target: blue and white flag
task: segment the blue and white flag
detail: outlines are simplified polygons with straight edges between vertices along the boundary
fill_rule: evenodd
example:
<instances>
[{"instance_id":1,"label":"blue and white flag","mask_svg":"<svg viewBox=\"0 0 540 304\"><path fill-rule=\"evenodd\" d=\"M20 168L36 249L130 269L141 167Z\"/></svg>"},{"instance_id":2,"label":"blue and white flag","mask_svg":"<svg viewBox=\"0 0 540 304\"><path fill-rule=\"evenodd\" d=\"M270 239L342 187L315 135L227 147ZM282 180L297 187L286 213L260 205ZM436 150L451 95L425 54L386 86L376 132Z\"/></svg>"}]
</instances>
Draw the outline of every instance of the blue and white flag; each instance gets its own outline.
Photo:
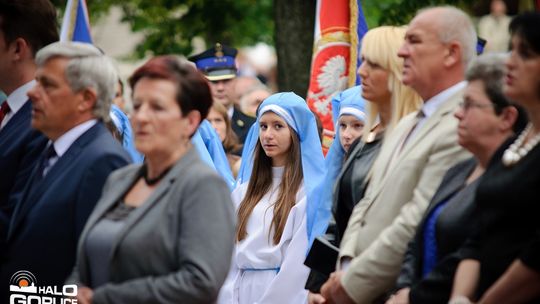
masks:
<instances>
[{"instance_id":1,"label":"blue and white flag","mask_svg":"<svg viewBox=\"0 0 540 304\"><path fill-rule=\"evenodd\" d=\"M68 0L65 12L63 19L60 37L60 41L75 41L88 43L93 44L92 38L90 32L90 28L89 17L86 2L85 0Z\"/></svg>"}]
</instances>

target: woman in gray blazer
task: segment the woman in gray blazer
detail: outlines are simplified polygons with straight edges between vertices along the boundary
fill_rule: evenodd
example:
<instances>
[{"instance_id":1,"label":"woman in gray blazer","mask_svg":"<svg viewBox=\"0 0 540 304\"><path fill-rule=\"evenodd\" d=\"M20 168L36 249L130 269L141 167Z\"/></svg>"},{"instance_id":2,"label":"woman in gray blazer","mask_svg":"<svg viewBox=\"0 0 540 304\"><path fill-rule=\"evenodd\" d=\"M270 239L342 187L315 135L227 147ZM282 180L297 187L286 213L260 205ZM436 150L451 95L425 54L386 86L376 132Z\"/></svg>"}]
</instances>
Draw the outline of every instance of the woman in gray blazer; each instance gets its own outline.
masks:
<instances>
[{"instance_id":1,"label":"woman in gray blazer","mask_svg":"<svg viewBox=\"0 0 540 304\"><path fill-rule=\"evenodd\" d=\"M233 247L235 226L233 208L228 188L224 181L200 160L189 140L207 114L212 102L210 90L206 80L194 67L171 56L160 56L150 60L132 75L130 82L133 92L134 110L132 119L136 148L146 156L144 164L131 166L115 171L108 179L101 198L83 230L78 247L78 261L69 281L78 283L78 303L213 303L228 272Z\"/></svg>"}]
</instances>

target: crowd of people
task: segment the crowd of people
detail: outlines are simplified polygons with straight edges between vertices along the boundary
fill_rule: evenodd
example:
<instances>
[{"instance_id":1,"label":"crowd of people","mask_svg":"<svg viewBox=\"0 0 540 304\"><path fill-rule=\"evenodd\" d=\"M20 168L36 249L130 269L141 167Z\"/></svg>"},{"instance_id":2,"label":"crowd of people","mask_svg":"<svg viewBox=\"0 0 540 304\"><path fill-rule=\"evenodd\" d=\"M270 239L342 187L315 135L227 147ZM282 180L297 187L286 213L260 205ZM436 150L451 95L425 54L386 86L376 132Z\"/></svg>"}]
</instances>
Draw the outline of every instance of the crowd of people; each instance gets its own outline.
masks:
<instances>
[{"instance_id":1,"label":"crowd of people","mask_svg":"<svg viewBox=\"0 0 540 304\"><path fill-rule=\"evenodd\" d=\"M216 303L223 304L282 303L337 304L476 303L540 303L540 207L538 203L540 172L540 63L540 12L522 13L508 22L511 52L477 55L478 36L469 16L455 6L422 8L406 26L381 26L368 30L361 45L360 85L334 94L332 104L336 138L325 157L322 151L318 119L301 96L291 92L271 92L257 77L237 76L236 49L217 43L202 53L184 59L173 54L153 57L133 72L127 82L132 90L133 113L124 114L123 85L111 60L98 48L90 44L59 41L55 10L49 0L0 0L0 89L8 97L0 105L0 302L13 303L25 287L77 286L73 301L80 303ZM22 271L31 275L22 280L16 275Z\"/></svg>"}]
</instances>

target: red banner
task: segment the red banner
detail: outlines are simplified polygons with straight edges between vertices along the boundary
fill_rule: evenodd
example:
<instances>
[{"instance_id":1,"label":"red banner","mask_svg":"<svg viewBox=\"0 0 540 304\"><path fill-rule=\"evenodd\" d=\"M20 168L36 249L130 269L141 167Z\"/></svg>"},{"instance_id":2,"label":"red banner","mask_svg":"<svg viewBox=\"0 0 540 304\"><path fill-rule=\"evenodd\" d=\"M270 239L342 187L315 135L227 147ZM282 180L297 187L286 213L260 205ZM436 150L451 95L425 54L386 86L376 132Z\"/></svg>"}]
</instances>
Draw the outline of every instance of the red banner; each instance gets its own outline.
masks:
<instances>
[{"instance_id":1,"label":"red banner","mask_svg":"<svg viewBox=\"0 0 540 304\"><path fill-rule=\"evenodd\" d=\"M350 19L349 0L318 0L317 5L317 10L314 43L314 49L311 67L311 74L307 100L309 107L320 117L325 131L323 138L323 148L326 152L332 141L332 136L334 128L332 120L331 100L334 94L337 94L348 87L349 66L350 58L350 34L349 25Z\"/></svg>"}]
</instances>

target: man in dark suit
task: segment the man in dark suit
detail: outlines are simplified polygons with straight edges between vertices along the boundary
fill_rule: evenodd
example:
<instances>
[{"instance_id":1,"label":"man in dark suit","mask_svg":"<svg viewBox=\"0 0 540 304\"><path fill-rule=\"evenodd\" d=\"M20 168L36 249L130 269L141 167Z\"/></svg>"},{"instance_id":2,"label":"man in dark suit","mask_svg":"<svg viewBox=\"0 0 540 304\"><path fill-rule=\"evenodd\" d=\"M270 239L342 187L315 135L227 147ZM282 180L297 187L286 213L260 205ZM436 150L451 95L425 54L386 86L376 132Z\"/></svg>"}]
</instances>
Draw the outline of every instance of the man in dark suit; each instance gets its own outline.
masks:
<instances>
[{"instance_id":1,"label":"man in dark suit","mask_svg":"<svg viewBox=\"0 0 540 304\"><path fill-rule=\"evenodd\" d=\"M246 137L249 129L256 119L244 113L234 105L234 90L237 70L235 63L235 58L237 54L237 49L226 46L216 42L215 46L199 54L190 57L189 60L195 63L197 67L206 77L209 81L214 102L218 102L222 104L228 109L229 117L231 120L231 125L233 130L238 137L241 143L244 143Z\"/></svg>"},{"instance_id":2,"label":"man in dark suit","mask_svg":"<svg viewBox=\"0 0 540 304\"><path fill-rule=\"evenodd\" d=\"M44 46L58 40L58 33L56 19L56 11L49 0L29 0L9 1L1 0L0 5L0 88L7 96L6 100L0 100L0 234L0 256L5 248L4 244L11 215L39 155L48 140L38 131L30 127L31 112L31 105L27 95L28 90L35 84L34 78L36 69L34 59L35 53Z\"/></svg>"},{"instance_id":3,"label":"man in dark suit","mask_svg":"<svg viewBox=\"0 0 540 304\"><path fill-rule=\"evenodd\" d=\"M44 151L41 155L12 217L7 238L7 253L0 267L0 291L7 291L10 277L18 270L30 271L37 278L38 286L62 285L74 266L77 242L85 223L101 194L102 188L109 174L114 170L128 164L130 158L103 124L109 119L109 111L117 77L113 65L98 49L88 44L69 42L56 42L38 51L36 58L37 69L36 74L37 83L28 93L32 103L32 127L41 131L49 140Z\"/></svg>"}]
</instances>

